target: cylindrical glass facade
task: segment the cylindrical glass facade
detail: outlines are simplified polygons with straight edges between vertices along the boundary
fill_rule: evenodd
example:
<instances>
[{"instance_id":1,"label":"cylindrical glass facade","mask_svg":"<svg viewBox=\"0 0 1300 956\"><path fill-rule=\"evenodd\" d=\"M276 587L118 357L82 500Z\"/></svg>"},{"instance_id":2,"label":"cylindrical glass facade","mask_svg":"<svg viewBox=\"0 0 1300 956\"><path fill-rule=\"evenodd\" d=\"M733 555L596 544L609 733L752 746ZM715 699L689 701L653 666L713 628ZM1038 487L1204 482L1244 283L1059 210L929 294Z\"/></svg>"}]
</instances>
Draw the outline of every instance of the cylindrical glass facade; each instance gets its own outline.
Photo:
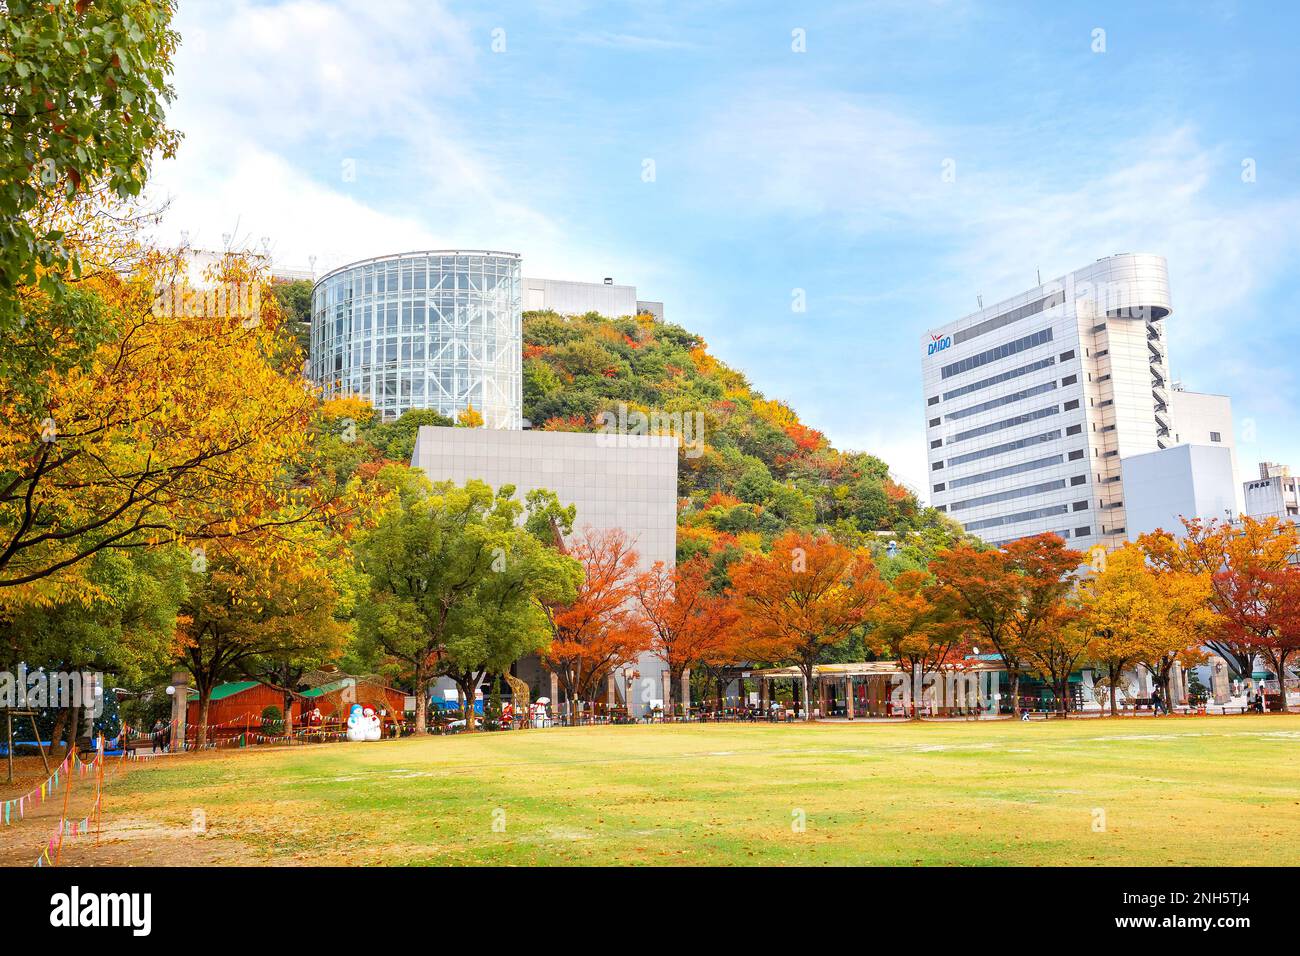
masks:
<instances>
[{"instance_id":1,"label":"cylindrical glass facade","mask_svg":"<svg viewBox=\"0 0 1300 956\"><path fill-rule=\"evenodd\" d=\"M522 333L520 258L517 254L476 251L430 251L380 257L347 265L322 276L313 289L310 353L311 376L329 396L351 394L367 398L386 420L413 408L429 408L453 418L472 405L482 416L486 427L518 429L522 422Z\"/></svg>"}]
</instances>

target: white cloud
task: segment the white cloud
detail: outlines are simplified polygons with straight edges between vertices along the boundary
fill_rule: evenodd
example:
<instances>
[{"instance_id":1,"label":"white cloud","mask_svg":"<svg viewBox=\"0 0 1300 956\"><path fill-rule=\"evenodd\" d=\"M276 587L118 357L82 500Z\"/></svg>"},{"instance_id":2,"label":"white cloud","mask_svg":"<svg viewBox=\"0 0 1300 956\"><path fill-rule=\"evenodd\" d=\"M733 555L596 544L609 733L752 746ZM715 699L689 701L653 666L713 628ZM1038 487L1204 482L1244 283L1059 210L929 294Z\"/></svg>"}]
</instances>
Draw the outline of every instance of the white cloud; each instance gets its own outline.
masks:
<instances>
[{"instance_id":1,"label":"white cloud","mask_svg":"<svg viewBox=\"0 0 1300 956\"><path fill-rule=\"evenodd\" d=\"M477 35L439 2L404 0L389 2L298 0L272 7L242 0L233 6L182 5L177 27L183 36L176 77L177 99L170 121L186 135L176 159L159 164L151 180L150 200L170 204L158 238L170 244L185 230L193 244L216 248L228 232L238 244L258 246L266 236L279 264L303 269L314 256L317 272L359 258L420 248L485 248L522 252L526 274L587 278L610 274L652 276L658 267L607 250L532 204L527 182L502 170L500 154L478 142L491 123L466 125L481 67L477 50L486 48L491 34Z\"/></svg>"}]
</instances>

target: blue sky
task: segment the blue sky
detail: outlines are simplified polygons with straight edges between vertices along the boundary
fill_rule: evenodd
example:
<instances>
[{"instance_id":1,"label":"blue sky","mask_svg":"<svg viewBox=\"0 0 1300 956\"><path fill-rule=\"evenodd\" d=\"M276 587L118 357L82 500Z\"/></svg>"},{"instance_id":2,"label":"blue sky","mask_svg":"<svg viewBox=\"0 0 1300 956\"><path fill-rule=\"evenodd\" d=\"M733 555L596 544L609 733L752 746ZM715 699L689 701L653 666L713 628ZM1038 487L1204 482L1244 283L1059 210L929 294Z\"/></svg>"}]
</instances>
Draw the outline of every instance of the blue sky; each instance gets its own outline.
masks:
<instances>
[{"instance_id":1,"label":"blue sky","mask_svg":"<svg viewBox=\"0 0 1300 956\"><path fill-rule=\"evenodd\" d=\"M1293 52L1300 14L1281 4L1220 2L1151 4L930 2L613 4L558 0L529 4L364 0L214 3L182 0L173 123L187 135L177 159L158 165L152 199L170 203L161 237L213 248L225 241L268 247L281 265L324 269L356 258L416 248L497 248L523 253L525 275L634 283L769 396L784 399L839 446L879 453L909 485L925 487L920 341L926 330L1024 289L1115 252L1154 252L1168 257L1175 311L1168 328L1172 373L1190 389L1232 394L1243 479L1263 457L1300 466L1300 431L1293 427L1300 300L1300 61ZM806 312L791 310L796 288L806 296Z\"/></svg>"}]
</instances>

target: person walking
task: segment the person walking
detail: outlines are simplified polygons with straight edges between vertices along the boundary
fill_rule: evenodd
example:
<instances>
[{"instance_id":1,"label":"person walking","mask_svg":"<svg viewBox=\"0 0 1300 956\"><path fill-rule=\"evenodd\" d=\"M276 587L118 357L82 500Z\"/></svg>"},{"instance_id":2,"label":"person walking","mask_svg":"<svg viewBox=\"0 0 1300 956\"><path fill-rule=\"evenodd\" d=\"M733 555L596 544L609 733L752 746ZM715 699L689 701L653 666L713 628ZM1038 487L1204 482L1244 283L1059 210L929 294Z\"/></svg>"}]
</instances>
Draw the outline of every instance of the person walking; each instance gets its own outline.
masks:
<instances>
[{"instance_id":1,"label":"person walking","mask_svg":"<svg viewBox=\"0 0 1300 956\"><path fill-rule=\"evenodd\" d=\"M1152 696L1153 716L1160 716L1168 714L1168 710L1163 698L1163 695L1158 687L1153 689Z\"/></svg>"},{"instance_id":2,"label":"person walking","mask_svg":"<svg viewBox=\"0 0 1300 956\"><path fill-rule=\"evenodd\" d=\"M151 731L152 753L157 753L160 749L162 741L162 731L163 727L161 719L157 719L154 724Z\"/></svg>"}]
</instances>

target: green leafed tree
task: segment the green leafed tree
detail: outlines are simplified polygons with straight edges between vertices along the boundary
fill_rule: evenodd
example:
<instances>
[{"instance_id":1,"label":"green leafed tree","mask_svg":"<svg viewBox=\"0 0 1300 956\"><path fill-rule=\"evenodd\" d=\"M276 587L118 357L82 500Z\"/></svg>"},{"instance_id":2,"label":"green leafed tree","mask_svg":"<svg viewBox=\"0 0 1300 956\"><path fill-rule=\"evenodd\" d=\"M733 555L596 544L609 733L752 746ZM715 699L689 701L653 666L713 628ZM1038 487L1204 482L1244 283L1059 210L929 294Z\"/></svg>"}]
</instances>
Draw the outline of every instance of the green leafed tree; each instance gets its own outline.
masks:
<instances>
[{"instance_id":1,"label":"green leafed tree","mask_svg":"<svg viewBox=\"0 0 1300 956\"><path fill-rule=\"evenodd\" d=\"M179 136L166 126L164 111L173 96L169 81L179 36L170 26L176 4L168 0L7 0L0 18L0 329L12 326L22 314L20 289L33 286L57 297L66 279L80 274L80 262L66 240L66 203L97 193L125 202L141 194L153 154L173 155Z\"/></svg>"},{"instance_id":2,"label":"green leafed tree","mask_svg":"<svg viewBox=\"0 0 1300 956\"><path fill-rule=\"evenodd\" d=\"M520 524L523 507L514 497L514 487L505 485L497 491L474 479L461 488L449 483L431 484L417 472L393 468L388 475L396 492L392 506L380 517L376 526L358 538L355 551L360 569L369 580L368 595L358 605L357 626L362 650L396 663L411 679L416 697L416 731L427 729L428 693L432 680L442 673L452 677L472 701L474 688L484 673L505 671L514 660L545 645L538 600L571 600L583 573L577 562L552 550Z\"/></svg>"}]
</instances>

